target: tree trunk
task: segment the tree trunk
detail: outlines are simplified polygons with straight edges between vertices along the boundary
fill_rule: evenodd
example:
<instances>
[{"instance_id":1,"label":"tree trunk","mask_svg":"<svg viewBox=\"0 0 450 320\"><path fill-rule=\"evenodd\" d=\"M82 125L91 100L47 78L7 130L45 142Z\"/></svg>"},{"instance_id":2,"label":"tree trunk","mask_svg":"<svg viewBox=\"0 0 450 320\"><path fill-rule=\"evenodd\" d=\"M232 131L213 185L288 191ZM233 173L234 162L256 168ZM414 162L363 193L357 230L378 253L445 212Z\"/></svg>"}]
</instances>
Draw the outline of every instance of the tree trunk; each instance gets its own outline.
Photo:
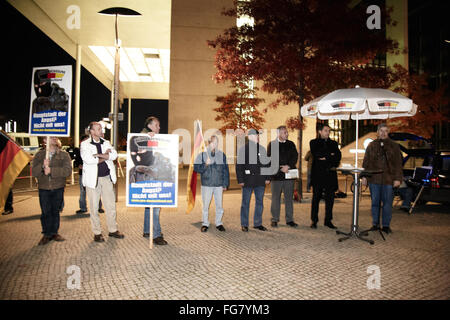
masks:
<instances>
[{"instance_id":1,"label":"tree trunk","mask_svg":"<svg viewBox=\"0 0 450 320\"><path fill-rule=\"evenodd\" d=\"M303 132L303 128L299 128L298 141L298 168L299 176L297 184L297 190L299 197L299 201L300 203L303 198L302 185L302 148ZM304 98L303 95L303 90L300 89L298 104L299 102L299 118L301 124L303 120L303 119L301 115L301 108L303 105Z\"/></svg>"}]
</instances>

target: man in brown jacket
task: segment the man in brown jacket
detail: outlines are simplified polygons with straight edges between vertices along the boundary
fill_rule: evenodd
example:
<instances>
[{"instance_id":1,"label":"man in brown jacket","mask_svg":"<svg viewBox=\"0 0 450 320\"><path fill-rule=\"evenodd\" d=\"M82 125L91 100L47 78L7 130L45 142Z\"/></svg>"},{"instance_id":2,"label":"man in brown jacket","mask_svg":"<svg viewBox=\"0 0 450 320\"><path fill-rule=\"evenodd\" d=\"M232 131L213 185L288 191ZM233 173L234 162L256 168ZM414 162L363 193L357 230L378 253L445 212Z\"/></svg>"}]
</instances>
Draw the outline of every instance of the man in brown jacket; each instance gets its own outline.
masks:
<instances>
[{"instance_id":1,"label":"man in brown jacket","mask_svg":"<svg viewBox=\"0 0 450 320\"><path fill-rule=\"evenodd\" d=\"M61 241L65 240L58 232L60 221L60 208L63 200L64 190L66 179L71 173L72 169L71 160L68 153L59 149L58 144L58 139L55 137L51 137L49 143L49 156L46 160L46 150L43 149L38 152L33 159L32 166L32 175L38 179L39 199L42 213L41 216L41 223L43 236L38 245L46 245L50 240Z\"/></svg>"},{"instance_id":2,"label":"man in brown jacket","mask_svg":"<svg viewBox=\"0 0 450 320\"><path fill-rule=\"evenodd\" d=\"M390 224L392 216L393 188L399 187L401 183L403 175L402 170L402 155L398 144L393 141L388 137L389 129L386 124L383 123L378 126L377 134L378 138L370 143L366 150L363 162L363 168L370 171L382 171L381 173L373 174L366 178L362 178L362 183L366 185L368 179L372 203L371 208L373 221L373 225L370 231L379 230L380 226L380 209L382 209L382 231L386 233L391 233Z\"/></svg>"}]
</instances>

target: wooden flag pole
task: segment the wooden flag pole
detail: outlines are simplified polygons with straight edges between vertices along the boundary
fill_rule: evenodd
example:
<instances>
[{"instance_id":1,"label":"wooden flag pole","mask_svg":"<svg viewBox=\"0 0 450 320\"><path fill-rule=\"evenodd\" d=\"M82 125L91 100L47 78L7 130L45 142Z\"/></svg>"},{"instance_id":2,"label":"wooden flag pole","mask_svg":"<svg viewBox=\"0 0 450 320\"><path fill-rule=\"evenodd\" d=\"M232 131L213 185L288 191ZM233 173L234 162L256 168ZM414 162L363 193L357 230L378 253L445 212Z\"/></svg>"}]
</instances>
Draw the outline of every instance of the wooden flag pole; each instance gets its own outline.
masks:
<instances>
[{"instance_id":1,"label":"wooden flag pole","mask_svg":"<svg viewBox=\"0 0 450 320\"><path fill-rule=\"evenodd\" d=\"M150 242L150 249L153 249L153 217L154 211L153 213L154 208L152 207L150 207L150 238L149 236Z\"/></svg>"},{"instance_id":2,"label":"wooden flag pole","mask_svg":"<svg viewBox=\"0 0 450 320\"><path fill-rule=\"evenodd\" d=\"M49 159L49 150L50 136L47 136L46 139L46 157L44 158Z\"/></svg>"}]
</instances>

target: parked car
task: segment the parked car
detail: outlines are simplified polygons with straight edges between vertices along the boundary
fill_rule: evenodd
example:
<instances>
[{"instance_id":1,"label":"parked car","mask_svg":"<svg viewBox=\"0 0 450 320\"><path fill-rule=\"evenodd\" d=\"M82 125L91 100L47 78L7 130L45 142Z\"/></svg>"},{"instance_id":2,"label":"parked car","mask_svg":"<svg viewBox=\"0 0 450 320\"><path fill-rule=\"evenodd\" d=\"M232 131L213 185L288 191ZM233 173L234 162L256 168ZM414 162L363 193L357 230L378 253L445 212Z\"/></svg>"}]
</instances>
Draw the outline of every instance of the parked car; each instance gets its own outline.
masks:
<instances>
[{"instance_id":1,"label":"parked car","mask_svg":"<svg viewBox=\"0 0 450 320\"><path fill-rule=\"evenodd\" d=\"M430 141L422 137L408 133L394 132L389 134L390 138L398 143L403 154L403 169L404 177L408 177L413 178L414 171L416 167L428 166L431 167L431 173L427 179L419 183L412 180L408 184L414 188L416 195L422 183L425 187L420 197L420 203L425 203L429 201L450 204L450 150L435 150Z\"/></svg>"},{"instance_id":2,"label":"parked car","mask_svg":"<svg viewBox=\"0 0 450 320\"><path fill-rule=\"evenodd\" d=\"M7 134L16 141L16 143L20 145L23 149L31 155L34 156L39 150L38 136L32 136L31 135L27 133L17 132L11 132Z\"/></svg>"}]
</instances>

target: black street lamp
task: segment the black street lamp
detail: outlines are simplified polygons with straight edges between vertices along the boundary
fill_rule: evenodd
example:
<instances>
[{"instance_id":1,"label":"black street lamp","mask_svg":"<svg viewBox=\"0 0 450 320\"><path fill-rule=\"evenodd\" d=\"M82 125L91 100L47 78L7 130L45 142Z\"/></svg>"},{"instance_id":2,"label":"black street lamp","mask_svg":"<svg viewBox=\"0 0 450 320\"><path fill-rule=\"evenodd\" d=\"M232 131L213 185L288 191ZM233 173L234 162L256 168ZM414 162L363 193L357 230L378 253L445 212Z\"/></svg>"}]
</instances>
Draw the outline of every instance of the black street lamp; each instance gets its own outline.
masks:
<instances>
[{"instance_id":1,"label":"black street lamp","mask_svg":"<svg viewBox=\"0 0 450 320\"><path fill-rule=\"evenodd\" d=\"M118 116L119 94L119 89L120 55L120 46L118 34L118 16L140 16L141 14L133 10L128 8L118 7L111 7L98 12L100 14L107 15L111 15L115 16L115 56L114 77L113 102L114 100L113 109L113 113L112 117L113 123L113 129L112 144L118 151Z\"/></svg>"}]
</instances>

